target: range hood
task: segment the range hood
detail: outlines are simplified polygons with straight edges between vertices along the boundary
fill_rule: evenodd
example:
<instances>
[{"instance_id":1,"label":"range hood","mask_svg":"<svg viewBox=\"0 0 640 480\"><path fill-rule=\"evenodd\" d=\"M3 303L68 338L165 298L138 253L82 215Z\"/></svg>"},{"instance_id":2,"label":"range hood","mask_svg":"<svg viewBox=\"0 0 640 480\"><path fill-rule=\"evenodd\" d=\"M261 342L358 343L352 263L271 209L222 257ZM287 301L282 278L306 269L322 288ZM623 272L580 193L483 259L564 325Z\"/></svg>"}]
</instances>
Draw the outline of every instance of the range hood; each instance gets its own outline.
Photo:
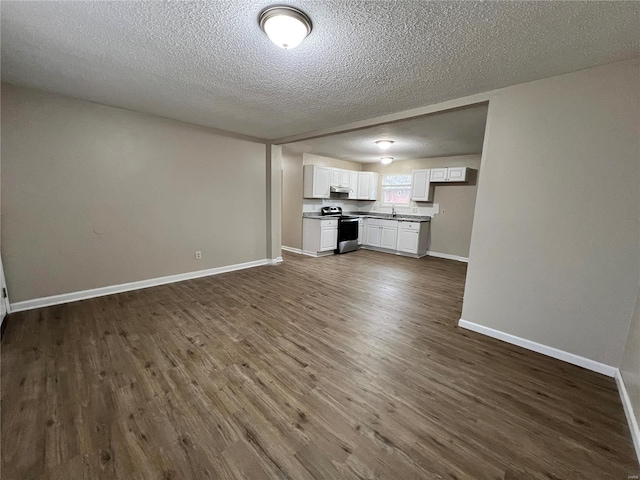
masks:
<instances>
[{"instance_id":1,"label":"range hood","mask_svg":"<svg viewBox=\"0 0 640 480\"><path fill-rule=\"evenodd\" d=\"M331 186L330 188L330 192L333 193L349 193L349 187L337 187Z\"/></svg>"}]
</instances>

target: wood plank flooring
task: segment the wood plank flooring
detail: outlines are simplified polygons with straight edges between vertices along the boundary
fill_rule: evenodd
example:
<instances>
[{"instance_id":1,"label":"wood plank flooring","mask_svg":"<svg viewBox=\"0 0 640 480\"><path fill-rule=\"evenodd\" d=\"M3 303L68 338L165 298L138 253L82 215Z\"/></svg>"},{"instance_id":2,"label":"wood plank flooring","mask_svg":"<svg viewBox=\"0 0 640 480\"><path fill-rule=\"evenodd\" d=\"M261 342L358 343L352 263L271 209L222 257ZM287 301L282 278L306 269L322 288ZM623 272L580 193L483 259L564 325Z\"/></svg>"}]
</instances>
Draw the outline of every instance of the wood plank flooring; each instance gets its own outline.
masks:
<instances>
[{"instance_id":1,"label":"wood plank flooring","mask_svg":"<svg viewBox=\"0 0 640 480\"><path fill-rule=\"evenodd\" d=\"M2 343L2 479L16 479L292 479L625 479L639 470L614 380L456 327L460 314L466 267L461 263L428 257L418 260L362 250L350 254L316 259L286 253L284 263L11 315Z\"/></svg>"}]
</instances>

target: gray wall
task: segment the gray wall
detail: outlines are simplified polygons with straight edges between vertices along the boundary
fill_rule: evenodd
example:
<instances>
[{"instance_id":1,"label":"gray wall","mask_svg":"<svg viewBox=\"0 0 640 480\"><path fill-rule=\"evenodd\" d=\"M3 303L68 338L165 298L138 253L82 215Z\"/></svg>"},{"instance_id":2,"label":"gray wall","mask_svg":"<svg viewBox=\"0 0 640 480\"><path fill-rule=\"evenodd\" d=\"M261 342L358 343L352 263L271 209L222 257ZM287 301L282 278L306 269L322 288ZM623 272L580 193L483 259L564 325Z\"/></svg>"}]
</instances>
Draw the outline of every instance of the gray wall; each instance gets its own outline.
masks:
<instances>
[{"instance_id":1,"label":"gray wall","mask_svg":"<svg viewBox=\"0 0 640 480\"><path fill-rule=\"evenodd\" d=\"M636 297L635 307L627 339L622 362L620 368L621 374L632 404L637 423L640 425L640 288Z\"/></svg>"},{"instance_id":2,"label":"gray wall","mask_svg":"<svg viewBox=\"0 0 640 480\"><path fill-rule=\"evenodd\" d=\"M282 149L282 166L283 170L282 187L282 245L298 249L302 249L302 223L303 201L303 155L300 153L296 153L285 146Z\"/></svg>"},{"instance_id":3,"label":"gray wall","mask_svg":"<svg viewBox=\"0 0 640 480\"><path fill-rule=\"evenodd\" d=\"M352 170L362 170L362 164L327 157L308 154L304 155L285 145L282 148L282 245L298 249L302 249L302 224L303 202L303 165L314 164ZM325 203L336 203L328 200L308 200L320 204ZM352 201L356 209L359 202Z\"/></svg>"},{"instance_id":4,"label":"gray wall","mask_svg":"<svg viewBox=\"0 0 640 480\"><path fill-rule=\"evenodd\" d=\"M358 171L366 170L361 163L347 161L313 154L305 154L303 160L304 165L312 164L313 165L321 165L329 167L336 168Z\"/></svg>"},{"instance_id":5,"label":"gray wall","mask_svg":"<svg viewBox=\"0 0 640 480\"><path fill-rule=\"evenodd\" d=\"M466 320L616 367L620 365L639 283L639 190L640 176L638 131L640 127L640 63L635 59L515 86L498 91L490 103L472 238L462 317Z\"/></svg>"},{"instance_id":6,"label":"gray wall","mask_svg":"<svg viewBox=\"0 0 640 480\"><path fill-rule=\"evenodd\" d=\"M223 136L207 128L3 84L2 89L2 253L12 302L262 259L267 257L266 232L266 153L264 144ZM203 251L202 261L194 258L195 249Z\"/></svg>"},{"instance_id":7,"label":"gray wall","mask_svg":"<svg viewBox=\"0 0 640 480\"><path fill-rule=\"evenodd\" d=\"M430 251L454 255L468 258L477 192L477 180L469 184L442 184L435 186L433 203L439 205L440 213L432 217L431 226L431 243L429 247ZM388 165L376 164L365 164L364 169L382 174L393 173L409 173L413 170L429 168L467 166L478 170L480 166L480 155L461 156L400 161ZM419 202L417 206L428 205L427 203Z\"/></svg>"}]
</instances>

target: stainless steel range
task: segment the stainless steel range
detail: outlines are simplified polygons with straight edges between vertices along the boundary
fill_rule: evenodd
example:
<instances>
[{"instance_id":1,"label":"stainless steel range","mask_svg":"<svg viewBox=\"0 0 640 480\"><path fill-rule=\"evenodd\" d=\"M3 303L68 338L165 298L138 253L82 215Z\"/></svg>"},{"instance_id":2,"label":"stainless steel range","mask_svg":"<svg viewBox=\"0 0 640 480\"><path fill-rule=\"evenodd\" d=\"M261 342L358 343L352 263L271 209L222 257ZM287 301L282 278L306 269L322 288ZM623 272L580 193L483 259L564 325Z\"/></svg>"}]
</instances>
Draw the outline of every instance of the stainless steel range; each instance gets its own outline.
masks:
<instances>
[{"instance_id":1,"label":"stainless steel range","mask_svg":"<svg viewBox=\"0 0 640 480\"><path fill-rule=\"evenodd\" d=\"M335 253L346 253L357 250L358 246L358 238L359 218L355 216L350 216L342 215L342 207L321 207L321 216L329 216L338 218L338 238Z\"/></svg>"}]
</instances>

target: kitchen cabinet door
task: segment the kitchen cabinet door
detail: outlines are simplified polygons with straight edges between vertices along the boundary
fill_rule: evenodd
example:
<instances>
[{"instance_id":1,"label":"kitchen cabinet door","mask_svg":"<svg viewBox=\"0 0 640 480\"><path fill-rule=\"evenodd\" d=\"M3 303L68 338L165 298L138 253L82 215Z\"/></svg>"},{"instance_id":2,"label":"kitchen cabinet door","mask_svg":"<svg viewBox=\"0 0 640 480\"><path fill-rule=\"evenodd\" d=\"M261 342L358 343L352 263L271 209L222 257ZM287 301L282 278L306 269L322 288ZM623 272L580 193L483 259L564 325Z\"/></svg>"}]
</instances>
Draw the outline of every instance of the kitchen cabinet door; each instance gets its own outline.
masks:
<instances>
[{"instance_id":1,"label":"kitchen cabinet door","mask_svg":"<svg viewBox=\"0 0 640 480\"><path fill-rule=\"evenodd\" d=\"M329 198L330 194L330 169L326 167L315 167L314 178L313 187L314 197L323 198Z\"/></svg>"},{"instance_id":2,"label":"kitchen cabinet door","mask_svg":"<svg viewBox=\"0 0 640 480\"><path fill-rule=\"evenodd\" d=\"M332 171L331 168L317 165L305 165L304 168L303 195L304 198L330 198L330 191Z\"/></svg>"},{"instance_id":3,"label":"kitchen cabinet door","mask_svg":"<svg viewBox=\"0 0 640 480\"><path fill-rule=\"evenodd\" d=\"M397 248L397 241L398 229L390 227L381 227L382 230L381 235L381 239L380 246L387 249L396 250Z\"/></svg>"},{"instance_id":4,"label":"kitchen cabinet door","mask_svg":"<svg viewBox=\"0 0 640 480\"><path fill-rule=\"evenodd\" d=\"M449 167L447 174L447 180L451 182L466 182L466 175L467 167Z\"/></svg>"},{"instance_id":5,"label":"kitchen cabinet door","mask_svg":"<svg viewBox=\"0 0 640 480\"><path fill-rule=\"evenodd\" d=\"M359 177L358 184L358 199L362 199L369 200L371 192L371 175L367 172L358 172Z\"/></svg>"},{"instance_id":6,"label":"kitchen cabinet door","mask_svg":"<svg viewBox=\"0 0 640 480\"><path fill-rule=\"evenodd\" d=\"M412 178L411 199L414 201L431 201L431 192L432 192L430 180L430 169L423 169L421 170L414 170L412 173Z\"/></svg>"},{"instance_id":7,"label":"kitchen cabinet door","mask_svg":"<svg viewBox=\"0 0 640 480\"><path fill-rule=\"evenodd\" d=\"M337 228L333 227L327 228L321 228L320 251L326 251L333 250L337 248L337 236L338 232Z\"/></svg>"},{"instance_id":8,"label":"kitchen cabinet door","mask_svg":"<svg viewBox=\"0 0 640 480\"><path fill-rule=\"evenodd\" d=\"M349 171L349 190L348 199L358 199L359 175L359 171Z\"/></svg>"},{"instance_id":9,"label":"kitchen cabinet door","mask_svg":"<svg viewBox=\"0 0 640 480\"><path fill-rule=\"evenodd\" d=\"M348 170L342 170L341 168L340 173L340 187L349 187L350 185L350 171Z\"/></svg>"},{"instance_id":10,"label":"kitchen cabinet door","mask_svg":"<svg viewBox=\"0 0 640 480\"><path fill-rule=\"evenodd\" d=\"M411 230L401 229L399 232L398 245L397 250L408 253L418 254L418 249L419 238L420 230Z\"/></svg>"},{"instance_id":11,"label":"kitchen cabinet door","mask_svg":"<svg viewBox=\"0 0 640 480\"><path fill-rule=\"evenodd\" d=\"M433 182L446 182L447 180L447 176L448 168L434 168L432 169L431 170L430 177L430 181Z\"/></svg>"},{"instance_id":12,"label":"kitchen cabinet door","mask_svg":"<svg viewBox=\"0 0 640 480\"><path fill-rule=\"evenodd\" d=\"M377 200L378 196L378 181L379 177L378 173L372 172L367 172L370 176L369 196L369 200Z\"/></svg>"},{"instance_id":13,"label":"kitchen cabinet door","mask_svg":"<svg viewBox=\"0 0 640 480\"><path fill-rule=\"evenodd\" d=\"M367 245L381 247L381 227L377 226L366 225L366 233L365 244Z\"/></svg>"},{"instance_id":14,"label":"kitchen cabinet door","mask_svg":"<svg viewBox=\"0 0 640 480\"><path fill-rule=\"evenodd\" d=\"M358 230L358 239L357 241L358 245L362 245L363 243L364 238L363 237L364 229L362 223L360 223Z\"/></svg>"},{"instance_id":15,"label":"kitchen cabinet door","mask_svg":"<svg viewBox=\"0 0 640 480\"><path fill-rule=\"evenodd\" d=\"M340 187L341 169L336 168L332 168L331 171L332 173L331 178L331 182L330 186L335 187Z\"/></svg>"}]
</instances>

